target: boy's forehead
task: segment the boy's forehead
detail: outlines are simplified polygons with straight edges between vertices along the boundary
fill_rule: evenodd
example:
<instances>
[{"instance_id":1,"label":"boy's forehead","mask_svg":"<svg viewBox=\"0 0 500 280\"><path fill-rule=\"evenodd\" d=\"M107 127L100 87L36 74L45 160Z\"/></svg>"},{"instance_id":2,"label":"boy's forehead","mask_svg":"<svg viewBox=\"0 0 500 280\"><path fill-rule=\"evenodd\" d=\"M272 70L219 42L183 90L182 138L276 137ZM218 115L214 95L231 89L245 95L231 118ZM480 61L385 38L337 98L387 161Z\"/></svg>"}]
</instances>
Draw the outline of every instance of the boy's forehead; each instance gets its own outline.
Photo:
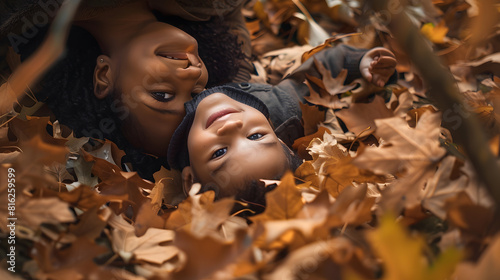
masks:
<instances>
[{"instance_id":1,"label":"boy's forehead","mask_svg":"<svg viewBox=\"0 0 500 280\"><path fill-rule=\"evenodd\" d=\"M217 91L203 98L198 105L198 109L203 103L204 106L209 105L215 105L217 104L219 100L230 100L230 101L239 103L245 105L247 105L231 97L227 94L226 93L221 91Z\"/></svg>"}]
</instances>

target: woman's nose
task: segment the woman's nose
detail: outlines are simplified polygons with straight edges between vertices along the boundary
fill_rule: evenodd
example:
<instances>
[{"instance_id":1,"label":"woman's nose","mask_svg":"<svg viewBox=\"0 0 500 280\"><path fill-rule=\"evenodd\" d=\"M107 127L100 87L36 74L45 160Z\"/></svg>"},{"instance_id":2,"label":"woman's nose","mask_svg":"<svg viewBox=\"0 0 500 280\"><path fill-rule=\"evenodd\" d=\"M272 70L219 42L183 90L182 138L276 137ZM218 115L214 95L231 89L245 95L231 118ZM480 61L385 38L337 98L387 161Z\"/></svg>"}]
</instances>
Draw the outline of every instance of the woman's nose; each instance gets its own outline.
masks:
<instances>
[{"instance_id":1,"label":"woman's nose","mask_svg":"<svg viewBox=\"0 0 500 280\"><path fill-rule=\"evenodd\" d=\"M244 123L240 120L229 120L225 122L222 127L219 128L216 133L217 133L218 136L222 136L229 133L237 131L242 128L243 124Z\"/></svg>"},{"instance_id":2,"label":"woman's nose","mask_svg":"<svg viewBox=\"0 0 500 280\"><path fill-rule=\"evenodd\" d=\"M187 67L185 68L179 68L175 69L177 77L181 79L185 79L196 80L200 78L202 74L202 63L198 56L194 54L190 53L187 53L188 63Z\"/></svg>"},{"instance_id":3,"label":"woman's nose","mask_svg":"<svg viewBox=\"0 0 500 280\"><path fill-rule=\"evenodd\" d=\"M200 58L196 55L191 53L187 53L188 62L188 67L190 66L194 66L200 68L202 65Z\"/></svg>"},{"instance_id":4,"label":"woman's nose","mask_svg":"<svg viewBox=\"0 0 500 280\"><path fill-rule=\"evenodd\" d=\"M175 71L176 76L180 79L194 80L198 80L201 77L202 73L202 69L198 67L189 66L186 68L177 68Z\"/></svg>"}]
</instances>

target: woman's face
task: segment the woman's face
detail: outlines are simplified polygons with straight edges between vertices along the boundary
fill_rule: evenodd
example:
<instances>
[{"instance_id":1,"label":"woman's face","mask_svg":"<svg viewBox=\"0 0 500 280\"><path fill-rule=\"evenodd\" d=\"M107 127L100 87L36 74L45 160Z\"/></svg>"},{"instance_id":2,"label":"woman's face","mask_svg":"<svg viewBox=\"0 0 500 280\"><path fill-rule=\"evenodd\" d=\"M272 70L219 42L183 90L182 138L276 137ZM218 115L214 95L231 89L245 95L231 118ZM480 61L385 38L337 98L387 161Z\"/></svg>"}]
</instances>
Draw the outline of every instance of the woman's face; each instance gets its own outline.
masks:
<instances>
[{"instance_id":1,"label":"woman's face","mask_svg":"<svg viewBox=\"0 0 500 280\"><path fill-rule=\"evenodd\" d=\"M129 142L134 146L156 156L166 156L169 143L173 133L185 115L184 104L192 98L192 94L200 93L204 88L208 79L208 74L205 66L198 55L198 47L195 39L186 33L170 25L155 21L144 23L143 28L128 40L126 45L111 54L110 59L114 69L111 73L116 99L114 109L122 121L122 131Z\"/></svg>"}]
</instances>

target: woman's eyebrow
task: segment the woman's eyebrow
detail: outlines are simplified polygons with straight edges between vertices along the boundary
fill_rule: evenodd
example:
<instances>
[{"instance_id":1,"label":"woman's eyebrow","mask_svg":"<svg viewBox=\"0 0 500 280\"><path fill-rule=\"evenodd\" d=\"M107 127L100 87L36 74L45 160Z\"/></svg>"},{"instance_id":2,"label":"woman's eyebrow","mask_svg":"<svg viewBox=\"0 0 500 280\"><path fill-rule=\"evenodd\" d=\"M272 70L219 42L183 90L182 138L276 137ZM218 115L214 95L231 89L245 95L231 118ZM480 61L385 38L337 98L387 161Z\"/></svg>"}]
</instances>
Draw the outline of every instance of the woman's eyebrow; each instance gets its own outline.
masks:
<instances>
[{"instance_id":1,"label":"woman's eyebrow","mask_svg":"<svg viewBox=\"0 0 500 280\"><path fill-rule=\"evenodd\" d=\"M170 114L180 115L184 114L184 112L180 110L161 109L151 107L146 104L143 104L150 109L163 114L167 113Z\"/></svg>"}]
</instances>

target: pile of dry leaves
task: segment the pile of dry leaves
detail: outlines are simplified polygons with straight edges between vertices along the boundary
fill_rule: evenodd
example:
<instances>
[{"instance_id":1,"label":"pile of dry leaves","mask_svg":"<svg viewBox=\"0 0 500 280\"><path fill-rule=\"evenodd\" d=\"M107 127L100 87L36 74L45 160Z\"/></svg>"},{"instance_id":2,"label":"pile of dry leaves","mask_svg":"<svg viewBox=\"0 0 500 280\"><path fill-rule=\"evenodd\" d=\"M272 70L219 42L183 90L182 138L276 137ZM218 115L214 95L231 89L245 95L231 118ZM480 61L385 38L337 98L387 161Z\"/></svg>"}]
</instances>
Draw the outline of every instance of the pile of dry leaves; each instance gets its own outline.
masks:
<instances>
[{"instance_id":1,"label":"pile of dry leaves","mask_svg":"<svg viewBox=\"0 0 500 280\"><path fill-rule=\"evenodd\" d=\"M308 16L299 15L296 0L255 1L246 11L255 46L267 42L266 49L274 52L256 56L262 75L254 78L270 81L287 72L293 63L271 62L289 57L308 57L319 49L340 43L361 47L386 46L398 56L399 83L380 89L355 80L357 87L343 85L345 74L334 78L317 63L322 79L309 78L306 83L316 85L308 100L311 104L302 104L306 136L296 141L293 147L305 161L294 174L285 175L274 190L267 193L267 210L246 220L230 213L235 201L230 199L215 200L212 190L198 195L199 186L195 184L185 200L180 189L179 174L163 169L155 174L155 183L143 180L135 173L123 171L109 159L118 148L108 141L90 151L86 139L65 135L58 124L43 117L29 117L37 107L21 107L2 116L0 131L0 224L2 269L0 274L3 279L165 279L495 279L500 273L500 238L494 205L500 200L484 184L476 163L472 164L465 155L467 142L457 144L453 137L463 132L470 116L477 116L488 141L476 149L498 156L500 100L498 3L476 0L422 1L404 8L397 5L386 11L373 12L360 1L301 1L323 28L338 35L315 49L311 46L281 50L273 49L311 38L316 31ZM432 61L432 57L413 57L391 34L390 16L397 12L406 14L427 38L425 42L449 66L464 102L451 104L451 111L431 102L429 80L423 80L415 59ZM15 273L8 272L11 247L15 248ZM11 233L10 222L15 219L15 244L9 242ZM495 166L479 166L487 173L499 173ZM15 197L15 211L9 203L13 193ZM358 32L347 37L338 34ZM8 90L4 83L2 95Z\"/></svg>"}]
</instances>

